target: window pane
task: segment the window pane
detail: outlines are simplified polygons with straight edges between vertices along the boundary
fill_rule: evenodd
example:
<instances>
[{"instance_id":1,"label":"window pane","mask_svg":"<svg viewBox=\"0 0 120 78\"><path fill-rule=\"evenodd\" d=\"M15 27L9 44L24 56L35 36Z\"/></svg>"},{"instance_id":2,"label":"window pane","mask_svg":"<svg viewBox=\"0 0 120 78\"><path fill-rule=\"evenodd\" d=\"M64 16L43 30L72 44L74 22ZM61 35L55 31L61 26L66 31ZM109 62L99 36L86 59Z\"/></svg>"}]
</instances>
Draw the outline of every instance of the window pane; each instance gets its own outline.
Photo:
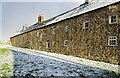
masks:
<instances>
[{"instance_id":1,"label":"window pane","mask_svg":"<svg viewBox=\"0 0 120 78\"><path fill-rule=\"evenodd\" d=\"M68 32L68 26L66 26L66 30L64 31Z\"/></svg>"},{"instance_id":2,"label":"window pane","mask_svg":"<svg viewBox=\"0 0 120 78\"><path fill-rule=\"evenodd\" d=\"M115 15L113 16L111 16L111 23L116 23L117 21L117 16Z\"/></svg>"},{"instance_id":3,"label":"window pane","mask_svg":"<svg viewBox=\"0 0 120 78\"><path fill-rule=\"evenodd\" d=\"M84 22L84 27L85 29L88 28L88 21Z\"/></svg>"},{"instance_id":4,"label":"window pane","mask_svg":"<svg viewBox=\"0 0 120 78\"><path fill-rule=\"evenodd\" d=\"M109 45L112 46L116 46L117 44L117 37L116 36L113 36L109 37Z\"/></svg>"}]
</instances>

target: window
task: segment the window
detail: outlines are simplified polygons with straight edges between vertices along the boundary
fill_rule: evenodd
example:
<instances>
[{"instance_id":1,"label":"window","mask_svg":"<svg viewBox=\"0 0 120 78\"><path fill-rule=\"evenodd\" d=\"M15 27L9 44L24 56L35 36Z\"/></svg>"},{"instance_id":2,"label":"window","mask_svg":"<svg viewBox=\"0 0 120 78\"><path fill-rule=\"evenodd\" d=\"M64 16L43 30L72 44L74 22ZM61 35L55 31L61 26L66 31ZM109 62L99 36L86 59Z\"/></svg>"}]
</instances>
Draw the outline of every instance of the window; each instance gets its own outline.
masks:
<instances>
[{"instance_id":1,"label":"window","mask_svg":"<svg viewBox=\"0 0 120 78\"><path fill-rule=\"evenodd\" d=\"M64 46L68 46L68 40L65 40L64 42Z\"/></svg>"},{"instance_id":2,"label":"window","mask_svg":"<svg viewBox=\"0 0 120 78\"><path fill-rule=\"evenodd\" d=\"M22 40L23 40L24 43L24 36Z\"/></svg>"},{"instance_id":3,"label":"window","mask_svg":"<svg viewBox=\"0 0 120 78\"><path fill-rule=\"evenodd\" d=\"M31 43L31 48L32 46L32 41Z\"/></svg>"},{"instance_id":4,"label":"window","mask_svg":"<svg viewBox=\"0 0 120 78\"><path fill-rule=\"evenodd\" d=\"M53 43L53 46L57 45L56 44L55 40Z\"/></svg>"},{"instance_id":5,"label":"window","mask_svg":"<svg viewBox=\"0 0 120 78\"><path fill-rule=\"evenodd\" d=\"M41 36L41 42L43 42L43 33Z\"/></svg>"},{"instance_id":6,"label":"window","mask_svg":"<svg viewBox=\"0 0 120 78\"><path fill-rule=\"evenodd\" d=\"M88 21L87 21L85 22L84 23L84 29L88 29Z\"/></svg>"},{"instance_id":7,"label":"window","mask_svg":"<svg viewBox=\"0 0 120 78\"><path fill-rule=\"evenodd\" d=\"M108 40L108 45L111 46L117 46L117 36L110 36Z\"/></svg>"},{"instance_id":8,"label":"window","mask_svg":"<svg viewBox=\"0 0 120 78\"><path fill-rule=\"evenodd\" d=\"M47 41L47 48L50 48L50 43L51 42Z\"/></svg>"},{"instance_id":9,"label":"window","mask_svg":"<svg viewBox=\"0 0 120 78\"><path fill-rule=\"evenodd\" d=\"M109 23L112 24L117 23L117 15L112 15L114 16L110 16Z\"/></svg>"},{"instance_id":10,"label":"window","mask_svg":"<svg viewBox=\"0 0 120 78\"><path fill-rule=\"evenodd\" d=\"M36 46L38 46L39 40L37 40Z\"/></svg>"},{"instance_id":11,"label":"window","mask_svg":"<svg viewBox=\"0 0 120 78\"><path fill-rule=\"evenodd\" d=\"M68 32L68 26L66 26L65 29L66 32Z\"/></svg>"},{"instance_id":12,"label":"window","mask_svg":"<svg viewBox=\"0 0 120 78\"><path fill-rule=\"evenodd\" d=\"M39 36L39 32L36 33L37 37Z\"/></svg>"},{"instance_id":13,"label":"window","mask_svg":"<svg viewBox=\"0 0 120 78\"><path fill-rule=\"evenodd\" d=\"M56 34L56 29L54 27L53 32L53 34Z\"/></svg>"},{"instance_id":14,"label":"window","mask_svg":"<svg viewBox=\"0 0 120 78\"><path fill-rule=\"evenodd\" d=\"M120 29L119 27L118 32L120 35Z\"/></svg>"}]
</instances>

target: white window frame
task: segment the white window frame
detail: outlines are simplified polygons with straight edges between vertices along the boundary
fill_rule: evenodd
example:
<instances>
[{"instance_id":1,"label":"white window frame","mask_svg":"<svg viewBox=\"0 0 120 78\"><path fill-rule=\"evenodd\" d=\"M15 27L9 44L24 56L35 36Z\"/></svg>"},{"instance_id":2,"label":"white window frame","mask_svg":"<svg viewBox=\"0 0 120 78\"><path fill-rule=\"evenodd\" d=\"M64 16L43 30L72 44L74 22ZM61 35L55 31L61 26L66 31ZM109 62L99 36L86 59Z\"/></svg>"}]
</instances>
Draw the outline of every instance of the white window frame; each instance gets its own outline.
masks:
<instances>
[{"instance_id":1,"label":"white window frame","mask_svg":"<svg viewBox=\"0 0 120 78\"><path fill-rule=\"evenodd\" d=\"M56 34L56 28L53 29L53 34Z\"/></svg>"},{"instance_id":2,"label":"white window frame","mask_svg":"<svg viewBox=\"0 0 120 78\"><path fill-rule=\"evenodd\" d=\"M65 40L64 43L64 47L65 46L68 46L68 40L67 40ZM65 45L66 43L66 41L67 41L67 45Z\"/></svg>"},{"instance_id":3,"label":"white window frame","mask_svg":"<svg viewBox=\"0 0 120 78\"><path fill-rule=\"evenodd\" d=\"M114 24L117 23L117 16L118 15L113 15L111 16L109 16L109 22L110 24ZM116 19L113 20L116 20L116 22L111 22L111 21L112 16L115 16L116 16Z\"/></svg>"},{"instance_id":4,"label":"white window frame","mask_svg":"<svg viewBox=\"0 0 120 78\"><path fill-rule=\"evenodd\" d=\"M51 42L47 41L47 46L45 47L50 48L50 43ZM49 43L49 47L48 45Z\"/></svg>"},{"instance_id":5,"label":"white window frame","mask_svg":"<svg viewBox=\"0 0 120 78\"><path fill-rule=\"evenodd\" d=\"M68 32L68 24L65 28L65 32Z\"/></svg>"},{"instance_id":6,"label":"white window frame","mask_svg":"<svg viewBox=\"0 0 120 78\"><path fill-rule=\"evenodd\" d=\"M39 37L39 32L38 33L37 31L36 36Z\"/></svg>"},{"instance_id":7,"label":"white window frame","mask_svg":"<svg viewBox=\"0 0 120 78\"><path fill-rule=\"evenodd\" d=\"M43 34L41 34L41 42L43 42Z\"/></svg>"},{"instance_id":8,"label":"white window frame","mask_svg":"<svg viewBox=\"0 0 120 78\"><path fill-rule=\"evenodd\" d=\"M108 45L111 46L117 46L117 36L110 36L108 39ZM116 45L110 45L110 41L112 41L112 40L116 40ZM116 39L114 39L114 38L115 38Z\"/></svg>"},{"instance_id":9,"label":"white window frame","mask_svg":"<svg viewBox=\"0 0 120 78\"><path fill-rule=\"evenodd\" d=\"M86 21L84 23L84 29L88 29L89 28L85 26L87 22L88 23L90 22Z\"/></svg>"}]
</instances>

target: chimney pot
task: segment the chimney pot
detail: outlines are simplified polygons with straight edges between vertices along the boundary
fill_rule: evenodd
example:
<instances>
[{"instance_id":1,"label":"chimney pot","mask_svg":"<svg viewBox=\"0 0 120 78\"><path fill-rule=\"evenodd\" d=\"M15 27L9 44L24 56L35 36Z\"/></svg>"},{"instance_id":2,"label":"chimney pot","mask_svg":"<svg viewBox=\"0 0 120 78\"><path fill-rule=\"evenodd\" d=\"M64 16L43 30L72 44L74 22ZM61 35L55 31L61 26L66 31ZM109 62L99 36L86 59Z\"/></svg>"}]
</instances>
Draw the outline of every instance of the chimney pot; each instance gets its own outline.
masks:
<instances>
[{"instance_id":1,"label":"chimney pot","mask_svg":"<svg viewBox=\"0 0 120 78\"><path fill-rule=\"evenodd\" d=\"M38 21L38 23L40 23L44 21L44 16L39 14Z\"/></svg>"},{"instance_id":2,"label":"chimney pot","mask_svg":"<svg viewBox=\"0 0 120 78\"><path fill-rule=\"evenodd\" d=\"M85 0L85 3L89 3L93 0Z\"/></svg>"},{"instance_id":3,"label":"chimney pot","mask_svg":"<svg viewBox=\"0 0 120 78\"><path fill-rule=\"evenodd\" d=\"M23 27L23 31L27 28L27 24L26 23Z\"/></svg>"}]
</instances>

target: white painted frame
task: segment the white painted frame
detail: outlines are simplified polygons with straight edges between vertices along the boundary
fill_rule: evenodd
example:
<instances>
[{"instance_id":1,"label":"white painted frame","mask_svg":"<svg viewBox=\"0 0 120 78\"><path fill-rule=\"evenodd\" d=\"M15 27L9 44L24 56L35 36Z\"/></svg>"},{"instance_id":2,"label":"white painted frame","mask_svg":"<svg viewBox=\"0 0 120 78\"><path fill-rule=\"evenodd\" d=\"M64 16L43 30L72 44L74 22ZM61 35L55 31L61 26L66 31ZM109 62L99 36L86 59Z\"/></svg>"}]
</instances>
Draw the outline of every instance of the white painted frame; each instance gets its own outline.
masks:
<instances>
[{"instance_id":1,"label":"white painted frame","mask_svg":"<svg viewBox=\"0 0 120 78\"><path fill-rule=\"evenodd\" d=\"M108 39L108 45L111 46L117 46L117 36L110 36ZM116 45L110 45L110 42L111 40L116 40ZM114 38L115 38L116 39L114 39Z\"/></svg>"},{"instance_id":2,"label":"white painted frame","mask_svg":"<svg viewBox=\"0 0 120 78\"><path fill-rule=\"evenodd\" d=\"M86 29L89 28L85 26L85 24L90 22L86 21L85 21L83 26L85 27L82 28Z\"/></svg>"},{"instance_id":3,"label":"white painted frame","mask_svg":"<svg viewBox=\"0 0 120 78\"><path fill-rule=\"evenodd\" d=\"M68 45L68 40L65 40L64 42L64 46L69 46ZM67 41L67 45L66 44Z\"/></svg>"},{"instance_id":4,"label":"white painted frame","mask_svg":"<svg viewBox=\"0 0 120 78\"><path fill-rule=\"evenodd\" d=\"M117 23L117 15L113 15L111 16L109 16L109 22L110 24L114 24ZM111 22L111 18L113 16L116 16L116 22Z\"/></svg>"}]
</instances>

